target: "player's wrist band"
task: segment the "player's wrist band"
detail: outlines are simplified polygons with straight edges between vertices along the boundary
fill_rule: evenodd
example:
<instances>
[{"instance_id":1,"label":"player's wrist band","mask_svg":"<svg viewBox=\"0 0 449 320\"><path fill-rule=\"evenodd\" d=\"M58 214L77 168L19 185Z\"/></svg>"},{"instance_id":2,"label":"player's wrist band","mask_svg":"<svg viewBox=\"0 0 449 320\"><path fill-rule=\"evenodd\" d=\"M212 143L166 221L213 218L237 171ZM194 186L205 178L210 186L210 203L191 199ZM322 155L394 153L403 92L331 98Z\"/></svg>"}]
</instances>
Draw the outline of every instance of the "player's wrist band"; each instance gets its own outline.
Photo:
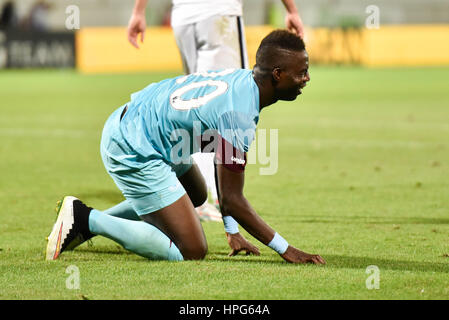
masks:
<instances>
[{"instance_id":1,"label":"player's wrist band","mask_svg":"<svg viewBox=\"0 0 449 320\"><path fill-rule=\"evenodd\" d=\"M281 236L276 232L273 238L269 244L268 242L268 247L269 247L275 251L279 254L281 254L285 253L289 245L287 241Z\"/></svg>"},{"instance_id":2,"label":"player's wrist band","mask_svg":"<svg viewBox=\"0 0 449 320\"><path fill-rule=\"evenodd\" d=\"M239 233L238 224L232 217L233 216L224 216L222 217L226 233L233 234Z\"/></svg>"}]
</instances>

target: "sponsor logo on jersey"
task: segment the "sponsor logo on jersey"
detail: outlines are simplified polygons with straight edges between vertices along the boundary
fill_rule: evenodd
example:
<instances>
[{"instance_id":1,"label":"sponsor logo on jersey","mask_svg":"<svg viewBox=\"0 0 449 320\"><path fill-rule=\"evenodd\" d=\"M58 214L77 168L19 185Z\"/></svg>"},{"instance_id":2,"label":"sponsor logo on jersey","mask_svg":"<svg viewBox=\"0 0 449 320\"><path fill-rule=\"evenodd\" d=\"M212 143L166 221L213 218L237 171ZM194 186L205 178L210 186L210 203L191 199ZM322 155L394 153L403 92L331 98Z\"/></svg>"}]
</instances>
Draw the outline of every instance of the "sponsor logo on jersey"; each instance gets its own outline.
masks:
<instances>
[{"instance_id":1,"label":"sponsor logo on jersey","mask_svg":"<svg viewBox=\"0 0 449 320\"><path fill-rule=\"evenodd\" d=\"M244 159L240 159L233 156L231 158L232 161L238 164L244 165L245 164L245 160Z\"/></svg>"}]
</instances>

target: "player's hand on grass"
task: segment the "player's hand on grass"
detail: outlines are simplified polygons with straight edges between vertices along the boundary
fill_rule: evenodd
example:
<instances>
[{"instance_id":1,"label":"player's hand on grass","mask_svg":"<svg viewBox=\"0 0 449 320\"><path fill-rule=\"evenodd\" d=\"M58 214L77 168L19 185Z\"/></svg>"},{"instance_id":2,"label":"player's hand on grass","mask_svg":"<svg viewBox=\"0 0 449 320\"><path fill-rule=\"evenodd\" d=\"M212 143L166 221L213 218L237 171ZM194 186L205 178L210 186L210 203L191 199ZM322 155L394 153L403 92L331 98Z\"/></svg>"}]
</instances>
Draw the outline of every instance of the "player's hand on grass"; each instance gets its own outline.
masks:
<instances>
[{"instance_id":1,"label":"player's hand on grass","mask_svg":"<svg viewBox=\"0 0 449 320\"><path fill-rule=\"evenodd\" d=\"M242 251L246 251L246 254L249 255L249 254L260 255L259 249L243 237L240 233L232 234L226 233L227 239L229 245L232 250L229 254L229 256L234 256L238 254L238 253Z\"/></svg>"},{"instance_id":2,"label":"player's hand on grass","mask_svg":"<svg viewBox=\"0 0 449 320\"><path fill-rule=\"evenodd\" d=\"M143 44L146 26L146 22L145 15L143 14L133 14L130 19L128 26L127 32L128 36L128 40L134 47L139 48L137 41L138 36L140 33L140 39Z\"/></svg>"},{"instance_id":3,"label":"player's hand on grass","mask_svg":"<svg viewBox=\"0 0 449 320\"><path fill-rule=\"evenodd\" d=\"M292 263L300 263L304 264L308 263L319 264L326 264L325 260L320 256L315 254L309 254L301 251L289 245L285 253L280 256L286 261Z\"/></svg>"}]
</instances>

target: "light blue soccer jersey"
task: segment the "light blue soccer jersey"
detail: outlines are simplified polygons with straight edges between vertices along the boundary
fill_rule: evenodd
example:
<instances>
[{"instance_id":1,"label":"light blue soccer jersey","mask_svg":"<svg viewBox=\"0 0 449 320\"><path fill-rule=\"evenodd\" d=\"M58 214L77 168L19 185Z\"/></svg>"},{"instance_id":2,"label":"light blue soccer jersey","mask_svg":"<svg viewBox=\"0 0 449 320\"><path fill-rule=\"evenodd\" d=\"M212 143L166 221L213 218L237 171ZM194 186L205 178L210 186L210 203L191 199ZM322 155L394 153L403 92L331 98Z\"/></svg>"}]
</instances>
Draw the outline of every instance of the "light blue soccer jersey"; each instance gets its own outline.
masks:
<instances>
[{"instance_id":1,"label":"light blue soccer jersey","mask_svg":"<svg viewBox=\"0 0 449 320\"><path fill-rule=\"evenodd\" d=\"M120 123L120 130L124 139L133 152L125 159L121 159L130 167L139 167L146 161L156 158L161 158L170 163L178 163L184 159L189 158L191 154L200 151L201 144L199 140L211 132L215 132L241 152L247 152L254 137L257 123L259 118L259 89L252 76L252 70L240 69L227 69L222 71L197 73L178 77L151 84L142 90L131 95L131 101L127 103L128 109ZM203 145L208 141L203 141Z\"/></svg>"}]
</instances>

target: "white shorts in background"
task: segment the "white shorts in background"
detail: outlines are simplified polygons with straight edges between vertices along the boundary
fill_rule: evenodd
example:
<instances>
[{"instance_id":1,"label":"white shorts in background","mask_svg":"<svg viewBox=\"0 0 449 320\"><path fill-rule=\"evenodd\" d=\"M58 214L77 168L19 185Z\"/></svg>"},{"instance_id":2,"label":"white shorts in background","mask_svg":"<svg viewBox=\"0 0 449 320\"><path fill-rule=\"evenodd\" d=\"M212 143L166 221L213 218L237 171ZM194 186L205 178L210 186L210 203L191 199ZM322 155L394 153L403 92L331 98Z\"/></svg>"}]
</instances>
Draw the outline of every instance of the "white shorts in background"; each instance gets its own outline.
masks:
<instances>
[{"instance_id":1,"label":"white shorts in background","mask_svg":"<svg viewBox=\"0 0 449 320\"><path fill-rule=\"evenodd\" d=\"M246 42L244 34L244 27L242 17L238 16L215 15L207 19L191 24L173 27L175 37L182 59L184 71L186 74L204 71L231 68L248 68L248 59L246 49Z\"/></svg>"}]
</instances>

